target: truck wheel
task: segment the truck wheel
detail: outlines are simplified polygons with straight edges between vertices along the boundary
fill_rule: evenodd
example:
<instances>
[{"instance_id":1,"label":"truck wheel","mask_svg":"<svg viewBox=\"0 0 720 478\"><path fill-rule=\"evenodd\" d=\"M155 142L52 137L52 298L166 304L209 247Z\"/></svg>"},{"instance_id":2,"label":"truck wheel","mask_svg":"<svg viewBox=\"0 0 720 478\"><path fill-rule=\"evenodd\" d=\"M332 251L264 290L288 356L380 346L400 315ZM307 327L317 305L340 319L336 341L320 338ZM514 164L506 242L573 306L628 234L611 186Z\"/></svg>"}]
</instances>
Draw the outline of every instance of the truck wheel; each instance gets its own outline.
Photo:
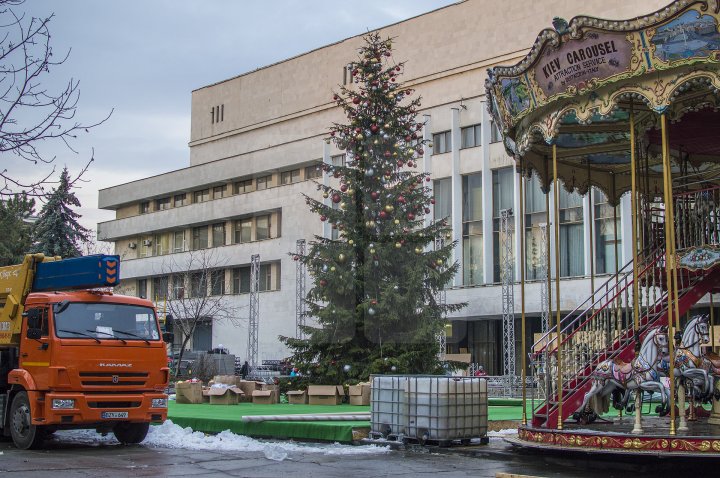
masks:
<instances>
[{"instance_id":1,"label":"truck wheel","mask_svg":"<svg viewBox=\"0 0 720 478\"><path fill-rule=\"evenodd\" d=\"M113 429L113 433L118 441L124 444L137 444L142 442L145 438L149 429L149 423L140 423L120 422Z\"/></svg>"},{"instance_id":2,"label":"truck wheel","mask_svg":"<svg viewBox=\"0 0 720 478\"><path fill-rule=\"evenodd\" d=\"M22 449L27 449L38 448L42 443L45 437L44 428L41 426L32 425L30 404L27 393L23 391L18 393L13 399L10 412L10 428L12 440L17 448Z\"/></svg>"}]
</instances>

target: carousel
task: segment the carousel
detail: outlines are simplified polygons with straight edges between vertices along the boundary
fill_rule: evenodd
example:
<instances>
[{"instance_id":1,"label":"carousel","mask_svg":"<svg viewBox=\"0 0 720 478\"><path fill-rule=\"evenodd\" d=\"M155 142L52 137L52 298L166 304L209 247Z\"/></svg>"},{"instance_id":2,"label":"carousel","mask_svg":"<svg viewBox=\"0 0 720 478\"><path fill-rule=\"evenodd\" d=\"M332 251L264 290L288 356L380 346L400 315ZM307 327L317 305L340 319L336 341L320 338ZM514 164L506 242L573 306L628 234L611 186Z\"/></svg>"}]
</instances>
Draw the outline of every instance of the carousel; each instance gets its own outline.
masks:
<instances>
[{"instance_id":1,"label":"carousel","mask_svg":"<svg viewBox=\"0 0 720 478\"><path fill-rule=\"evenodd\" d=\"M547 273L549 325L534 344L525 343L525 267L520 276L523 339L523 399L525 412L514 443L521 446L587 452L720 457L720 357L714 352L716 318L713 296L720 288L720 0L679 0L645 16L624 20L608 20L579 16L568 22L556 17L552 29L542 30L527 56L515 66L491 68L486 85L490 112L502 132L505 149L515 159L517 172L526 180L535 176L546 198L546 229L554 238L554 254L547 254L547 270L560 271L561 247L570 247L560 239L560 189L585 195L600 189L616 215L621 198L629 198L632 220L630 243L633 260L621 265L616 249L614 274L591 278L586 301L569 313L560 311L561 281ZM523 184L521 180L520 219L525 222ZM525 236L521 234L521 263L525 264Z\"/></svg>"}]
</instances>

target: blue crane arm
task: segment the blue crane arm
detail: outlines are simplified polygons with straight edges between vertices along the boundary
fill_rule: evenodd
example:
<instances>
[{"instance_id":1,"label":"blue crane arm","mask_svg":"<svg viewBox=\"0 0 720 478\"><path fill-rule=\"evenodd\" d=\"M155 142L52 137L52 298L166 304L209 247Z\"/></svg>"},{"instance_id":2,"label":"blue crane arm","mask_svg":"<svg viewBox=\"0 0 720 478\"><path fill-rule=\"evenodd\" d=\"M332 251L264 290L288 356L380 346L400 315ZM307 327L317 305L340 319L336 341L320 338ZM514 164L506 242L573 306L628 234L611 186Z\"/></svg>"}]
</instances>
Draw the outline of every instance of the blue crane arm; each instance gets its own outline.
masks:
<instances>
[{"instance_id":1,"label":"blue crane arm","mask_svg":"<svg viewBox=\"0 0 720 478\"><path fill-rule=\"evenodd\" d=\"M31 290L33 292L75 289L83 289L118 286L120 278L120 259L118 255L108 255L100 254L56 261L38 263Z\"/></svg>"}]
</instances>

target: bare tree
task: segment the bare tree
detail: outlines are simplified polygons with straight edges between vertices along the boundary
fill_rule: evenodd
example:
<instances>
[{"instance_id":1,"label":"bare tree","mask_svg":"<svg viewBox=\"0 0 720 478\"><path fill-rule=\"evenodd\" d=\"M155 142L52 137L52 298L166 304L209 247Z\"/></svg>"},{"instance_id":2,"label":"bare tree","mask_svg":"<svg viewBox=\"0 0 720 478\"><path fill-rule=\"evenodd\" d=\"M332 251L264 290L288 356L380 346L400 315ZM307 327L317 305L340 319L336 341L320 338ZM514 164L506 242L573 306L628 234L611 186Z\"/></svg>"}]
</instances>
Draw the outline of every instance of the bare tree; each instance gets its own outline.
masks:
<instances>
[{"instance_id":1,"label":"bare tree","mask_svg":"<svg viewBox=\"0 0 720 478\"><path fill-rule=\"evenodd\" d=\"M173 315L173 334L180 335L181 349L179 353L178 365L182 359L186 347L198 325L207 321L217 322L228 321L236 326L240 324L239 310L232 306L225 293L225 276L224 263L218 259L212 249L204 249L170 256L169 260L163 263L159 282L164 282L161 287L166 287L168 291L166 306L167 313ZM177 367L175 373L176 379L178 372Z\"/></svg>"},{"instance_id":2,"label":"bare tree","mask_svg":"<svg viewBox=\"0 0 720 478\"><path fill-rule=\"evenodd\" d=\"M78 134L102 123L108 119L109 115L100 121L92 124L83 124L75 119L76 111L80 93L78 80L72 78L57 91L49 91L43 84L53 68L64 63L69 55L69 51L63 55L54 56L51 44L51 34L48 27L53 15L44 18L28 17L15 10L25 0L0 0L0 152L4 159L0 169L0 198L21 189L31 196L44 196L44 185L50 183L55 170L53 166L40 170L33 177L27 178L19 171L11 171L9 164L12 159L19 159L24 171L28 162L34 165L54 163L56 157L42 152L42 146L62 142L68 150L77 153L72 144ZM87 164L93 161L92 156Z\"/></svg>"},{"instance_id":3,"label":"bare tree","mask_svg":"<svg viewBox=\"0 0 720 478\"><path fill-rule=\"evenodd\" d=\"M97 237L97 232L94 230L90 230L88 234L88 239L81 244L81 252L83 256L89 255L102 254L109 255L113 254L114 247L112 243L99 240Z\"/></svg>"}]
</instances>

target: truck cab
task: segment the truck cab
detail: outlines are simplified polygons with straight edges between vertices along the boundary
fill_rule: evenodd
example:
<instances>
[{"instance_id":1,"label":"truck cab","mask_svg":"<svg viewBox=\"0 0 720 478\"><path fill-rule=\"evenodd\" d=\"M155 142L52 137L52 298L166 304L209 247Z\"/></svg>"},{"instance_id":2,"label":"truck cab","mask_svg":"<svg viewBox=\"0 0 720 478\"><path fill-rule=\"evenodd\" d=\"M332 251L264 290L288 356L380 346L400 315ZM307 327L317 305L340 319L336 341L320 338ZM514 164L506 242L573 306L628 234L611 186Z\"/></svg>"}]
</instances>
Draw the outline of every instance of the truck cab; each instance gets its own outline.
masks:
<instances>
[{"instance_id":1,"label":"truck cab","mask_svg":"<svg viewBox=\"0 0 720 478\"><path fill-rule=\"evenodd\" d=\"M122 443L140 443L146 436L150 423L165 421L167 414L167 396L165 392L169 377L165 345L153 305L149 300L117 295L101 290L33 291L24 298L21 319L12 343L0 346L0 427L3 434L11 437L18 448L31 448L39 446L47 434L59 429L90 428L106 433L112 431Z\"/></svg>"}]
</instances>

